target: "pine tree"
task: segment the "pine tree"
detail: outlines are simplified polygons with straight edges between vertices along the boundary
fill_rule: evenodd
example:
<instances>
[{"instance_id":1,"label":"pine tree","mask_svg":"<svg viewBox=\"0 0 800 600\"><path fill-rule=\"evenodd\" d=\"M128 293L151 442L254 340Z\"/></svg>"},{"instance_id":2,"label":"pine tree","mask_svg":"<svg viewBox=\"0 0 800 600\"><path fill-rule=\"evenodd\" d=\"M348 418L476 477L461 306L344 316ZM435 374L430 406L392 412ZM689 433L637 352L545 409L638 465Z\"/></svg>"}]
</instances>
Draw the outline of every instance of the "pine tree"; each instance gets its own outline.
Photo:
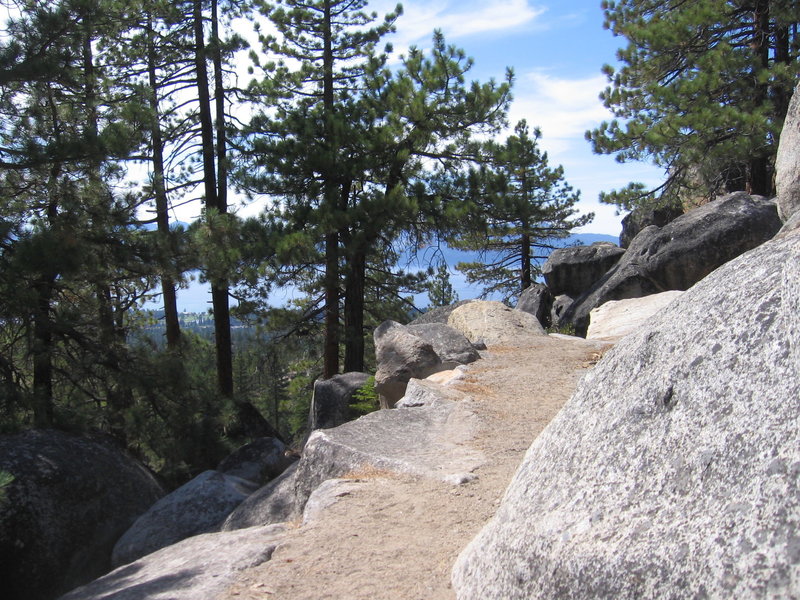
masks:
<instances>
[{"instance_id":1,"label":"pine tree","mask_svg":"<svg viewBox=\"0 0 800 600\"><path fill-rule=\"evenodd\" d=\"M500 293L507 299L517 296L533 283L540 271L539 266L558 241L568 236L573 229L584 225L592 220L593 214L578 216L576 207L580 195L565 182L563 167L549 167L547 153L540 150L538 143L540 135L539 129L530 130L524 119L516 125L514 135L508 137L504 144L488 144L492 157L479 179L483 184L482 196L477 202L475 216L478 225L450 241L454 248L480 251L485 259L479 263L460 263L455 267L466 274L468 283L483 284L483 295Z\"/></svg>"},{"instance_id":2,"label":"pine tree","mask_svg":"<svg viewBox=\"0 0 800 600\"><path fill-rule=\"evenodd\" d=\"M453 287L450 280L450 273L447 264L443 261L438 266L434 277L428 285L428 295L431 306L436 307L448 306L458 302L458 296Z\"/></svg>"},{"instance_id":3,"label":"pine tree","mask_svg":"<svg viewBox=\"0 0 800 600\"><path fill-rule=\"evenodd\" d=\"M628 208L638 201L660 194L662 203L709 197L724 191L744 190L768 196L772 194L772 171L779 135L798 71L800 4L786 0L701 0L686 2L679 0L607 0L603 2L607 28L628 40L628 46L617 52L622 68L603 67L611 84L601 95L606 106L614 113L615 119L586 134L596 152L615 155L618 161L648 160L665 169L668 180L657 190L647 190L641 183L603 196L603 200Z\"/></svg>"}]
</instances>

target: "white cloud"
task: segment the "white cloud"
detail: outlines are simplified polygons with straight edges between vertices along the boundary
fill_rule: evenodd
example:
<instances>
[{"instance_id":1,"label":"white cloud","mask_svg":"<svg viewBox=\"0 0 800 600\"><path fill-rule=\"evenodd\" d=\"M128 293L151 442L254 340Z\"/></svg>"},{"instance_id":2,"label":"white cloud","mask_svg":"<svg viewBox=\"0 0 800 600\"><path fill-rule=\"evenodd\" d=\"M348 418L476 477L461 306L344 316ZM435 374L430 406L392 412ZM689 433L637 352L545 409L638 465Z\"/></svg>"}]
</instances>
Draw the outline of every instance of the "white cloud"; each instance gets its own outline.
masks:
<instances>
[{"instance_id":1,"label":"white cloud","mask_svg":"<svg viewBox=\"0 0 800 600\"><path fill-rule=\"evenodd\" d=\"M514 92L515 100L510 110L509 119L512 126L519 120L525 118L531 127L540 127L543 135L543 143L551 152L560 154L574 147L575 143L584 143L584 132L612 116L597 97L606 84L606 78L602 75L579 79L560 78L539 72L532 72L518 79Z\"/></svg>"},{"instance_id":2,"label":"white cloud","mask_svg":"<svg viewBox=\"0 0 800 600\"><path fill-rule=\"evenodd\" d=\"M405 54L411 45L428 47L434 29L441 29L448 40L476 34L493 33L521 28L535 22L546 10L535 6L528 0L468 0L459 2L454 0L436 0L427 2L419 0L402 1L404 12L397 22L397 32L392 38L396 54ZM392 9L397 3L393 0L382 0L370 4L369 8L382 15Z\"/></svg>"}]
</instances>

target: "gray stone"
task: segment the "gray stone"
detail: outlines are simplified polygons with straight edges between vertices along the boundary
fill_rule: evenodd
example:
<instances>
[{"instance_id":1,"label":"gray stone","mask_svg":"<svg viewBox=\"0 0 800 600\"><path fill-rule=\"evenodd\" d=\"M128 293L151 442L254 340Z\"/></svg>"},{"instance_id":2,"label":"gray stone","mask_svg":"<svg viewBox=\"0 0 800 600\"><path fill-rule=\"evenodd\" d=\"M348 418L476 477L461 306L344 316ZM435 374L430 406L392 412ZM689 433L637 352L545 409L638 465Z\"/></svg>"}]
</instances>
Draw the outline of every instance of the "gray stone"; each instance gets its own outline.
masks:
<instances>
[{"instance_id":1,"label":"gray stone","mask_svg":"<svg viewBox=\"0 0 800 600\"><path fill-rule=\"evenodd\" d=\"M318 522L324 521L324 512L331 506L338 502L341 498L349 496L358 488L359 484L356 479L331 479L326 481L316 488L311 494L303 510L302 524L305 526Z\"/></svg>"},{"instance_id":2,"label":"gray stone","mask_svg":"<svg viewBox=\"0 0 800 600\"><path fill-rule=\"evenodd\" d=\"M609 242L597 242L589 246L575 246L556 249L550 255L542 267L542 273L548 288L554 296L563 295L578 296L588 289L622 258L626 251Z\"/></svg>"},{"instance_id":3,"label":"gray stone","mask_svg":"<svg viewBox=\"0 0 800 600\"><path fill-rule=\"evenodd\" d=\"M554 298L551 309L551 313L550 317L551 327L557 328L562 326L561 320L563 316L574 301L574 298L565 294L563 294Z\"/></svg>"},{"instance_id":4,"label":"gray stone","mask_svg":"<svg viewBox=\"0 0 800 600\"><path fill-rule=\"evenodd\" d=\"M800 84L798 84L791 99L780 138L775 165L776 177L777 204L780 217L785 222L800 210Z\"/></svg>"},{"instance_id":5,"label":"gray stone","mask_svg":"<svg viewBox=\"0 0 800 600\"><path fill-rule=\"evenodd\" d=\"M685 290L726 262L773 237L781 227L775 204L743 192L736 192L690 211L662 228L651 226L646 228L634 239L624 257L598 282L564 311L561 321L573 324L578 335L585 335L589 322L590 310L608 301L639 297L670 290Z\"/></svg>"},{"instance_id":6,"label":"gray stone","mask_svg":"<svg viewBox=\"0 0 800 600\"><path fill-rule=\"evenodd\" d=\"M447 324L449 316L452 312L452 311L461 306L474 300L462 300L448 306L430 308L424 313L407 324L412 325L430 323L438 323Z\"/></svg>"},{"instance_id":7,"label":"gray stone","mask_svg":"<svg viewBox=\"0 0 800 600\"><path fill-rule=\"evenodd\" d=\"M587 332L586 339L617 341L623 337L639 329L650 318L684 293L680 291L669 291L642 297L608 302L592 310L590 314L590 322Z\"/></svg>"},{"instance_id":8,"label":"gray stone","mask_svg":"<svg viewBox=\"0 0 800 600\"><path fill-rule=\"evenodd\" d=\"M296 483L297 503L301 511L312 492L326 480L353 476L366 469L416 475L442 481L449 475L471 472L484 462L483 454L466 444L474 435L474 416L462 401L415 408L377 411L333 429L315 431L309 438L298 466Z\"/></svg>"},{"instance_id":9,"label":"gray stone","mask_svg":"<svg viewBox=\"0 0 800 600\"><path fill-rule=\"evenodd\" d=\"M431 374L449 368L443 365L432 344L415 335L405 326L393 321L386 321L374 330L377 368L375 379L375 387L380 396L381 406L390 409L404 394L407 383L410 378L424 378Z\"/></svg>"},{"instance_id":10,"label":"gray stone","mask_svg":"<svg viewBox=\"0 0 800 600\"><path fill-rule=\"evenodd\" d=\"M309 424L309 430L335 427L351 420L350 407L355 392L366 384L370 376L361 372L351 372L335 375L328 379L315 380L310 409Z\"/></svg>"},{"instance_id":11,"label":"gray stone","mask_svg":"<svg viewBox=\"0 0 800 600\"><path fill-rule=\"evenodd\" d=\"M551 311L554 298L550 290L546 285L539 283L534 283L521 293L516 306L517 310L530 313L537 318L543 327L549 327L551 323Z\"/></svg>"},{"instance_id":12,"label":"gray stone","mask_svg":"<svg viewBox=\"0 0 800 600\"><path fill-rule=\"evenodd\" d=\"M439 323L428 323L422 324L409 325L408 330L425 341L430 343L442 363L442 370L450 370L459 365L468 364L479 359L480 354L473 344L459 331L445 324Z\"/></svg>"},{"instance_id":13,"label":"gray stone","mask_svg":"<svg viewBox=\"0 0 800 600\"><path fill-rule=\"evenodd\" d=\"M158 501L125 532L113 548L112 561L114 566L130 563L148 554L189 537L214 530L230 513L257 488L252 482L209 469Z\"/></svg>"},{"instance_id":14,"label":"gray stone","mask_svg":"<svg viewBox=\"0 0 800 600\"><path fill-rule=\"evenodd\" d=\"M498 301L475 301L458 308L452 312L449 318L449 325L463 334L470 341L481 341L488 345L499 344L511 345L520 343L524 343L532 337L545 335L544 330L538 320L531 314L511 308Z\"/></svg>"},{"instance_id":15,"label":"gray stone","mask_svg":"<svg viewBox=\"0 0 800 600\"><path fill-rule=\"evenodd\" d=\"M10 473L16 478L6 489L7 500L0 507L0 578L2 582L2 597L7 600L48 600L107 572L110 568L111 551L118 537L165 492L148 470L108 440L101 437L87 438L52 430L35 430L16 435L0 436L0 469Z\"/></svg>"},{"instance_id":16,"label":"gray stone","mask_svg":"<svg viewBox=\"0 0 800 600\"><path fill-rule=\"evenodd\" d=\"M285 444L279 440L269 437L258 439L239 448L226 458L218 465L217 470L231 476L238 477L251 481L260 486L277 477L297 459L287 455Z\"/></svg>"},{"instance_id":17,"label":"gray stone","mask_svg":"<svg viewBox=\"0 0 800 600\"><path fill-rule=\"evenodd\" d=\"M714 272L654 317L646 327L622 340L584 377L573 397L529 449L494 518L460 555L452 576L458 599L573 598L795 598L800 596L800 355L800 232L791 232L746 253Z\"/></svg>"},{"instance_id":18,"label":"gray stone","mask_svg":"<svg viewBox=\"0 0 800 600\"><path fill-rule=\"evenodd\" d=\"M100 578L63 596L60 600L203 600L223 596L230 586L236 582L242 570L258 566L270 560L274 551L287 535L282 524L231 532L206 534L193 537L149 555L133 563L123 566Z\"/></svg>"},{"instance_id":19,"label":"gray stone","mask_svg":"<svg viewBox=\"0 0 800 600\"><path fill-rule=\"evenodd\" d=\"M463 394L452 388L429 380L420 380L412 378L408 383L408 387L404 396L396 405L397 408L409 408L425 406L435 406L442 403L454 402L463 398Z\"/></svg>"},{"instance_id":20,"label":"gray stone","mask_svg":"<svg viewBox=\"0 0 800 600\"><path fill-rule=\"evenodd\" d=\"M251 495L245 500L228 516L220 527L221 531L228 531L257 526L280 523L296 519L301 513L302 507L298 505L295 489L296 485L297 461L280 476Z\"/></svg>"},{"instance_id":21,"label":"gray stone","mask_svg":"<svg viewBox=\"0 0 800 600\"><path fill-rule=\"evenodd\" d=\"M644 229L649 226L654 225L658 227L663 227L684 213L683 207L674 205L669 205L665 206L653 207L648 208L640 207L635 208L627 215L622 220L622 230L619 237L621 248L628 248L632 240Z\"/></svg>"}]
</instances>

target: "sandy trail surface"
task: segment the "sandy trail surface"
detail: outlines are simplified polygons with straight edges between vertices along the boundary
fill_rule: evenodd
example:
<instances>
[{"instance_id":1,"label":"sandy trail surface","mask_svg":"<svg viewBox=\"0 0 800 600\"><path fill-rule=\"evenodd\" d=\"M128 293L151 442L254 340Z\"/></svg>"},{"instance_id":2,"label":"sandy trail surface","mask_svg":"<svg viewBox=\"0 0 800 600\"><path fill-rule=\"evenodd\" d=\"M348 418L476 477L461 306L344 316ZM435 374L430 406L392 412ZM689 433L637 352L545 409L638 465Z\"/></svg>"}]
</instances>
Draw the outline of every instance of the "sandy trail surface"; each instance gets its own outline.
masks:
<instances>
[{"instance_id":1,"label":"sandy trail surface","mask_svg":"<svg viewBox=\"0 0 800 600\"><path fill-rule=\"evenodd\" d=\"M312 523L293 523L286 541L276 549L270 561L242 572L236 582L220 598L224 600L278 598L290 600L321 599L454 599L449 576L456 557L494 513L507 486L529 445L570 397L580 377L600 358L599 345L581 340L542 337L522 347L490 346L483 359L471 365L465 377L453 385L467 395L468 410L475 414L472 438L465 443L484 454L484 463L473 472L478 478L458 486L426 478L369 470L348 475L354 483Z\"/></svg>"}]
</instances>

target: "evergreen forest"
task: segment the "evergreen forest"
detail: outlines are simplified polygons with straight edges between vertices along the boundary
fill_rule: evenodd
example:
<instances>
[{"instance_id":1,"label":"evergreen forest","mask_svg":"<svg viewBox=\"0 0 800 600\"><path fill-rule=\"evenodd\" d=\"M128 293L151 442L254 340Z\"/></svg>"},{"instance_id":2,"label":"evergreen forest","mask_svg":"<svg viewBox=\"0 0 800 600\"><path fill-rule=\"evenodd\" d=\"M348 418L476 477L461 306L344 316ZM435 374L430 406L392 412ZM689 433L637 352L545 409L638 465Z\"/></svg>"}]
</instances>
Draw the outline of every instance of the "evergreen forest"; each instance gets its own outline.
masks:
<instances>
[{"instance_id":1,"label":"evergreen forest","mask_svg":"<svg viewBox=\"0 0 800 600\"><path fill-rule=\"evenodd\" d=\"M408 269L400 256L442 246L486 252L487 261L459 265L470 281L511 301L534 282L549 251L593 217L577 213L578 194L540 148L535 120L508 123L514 75L511 69L486 82L472 79L473 60L433 29L429 50L412 47L395 61L388 40L403 12L401 4L379 16L362 0L1 0L9 16L0 39L0 434L45 427L109 435L173 485L215 466L230 450L259 436L276 436L290 443L304 437L313 381L349 371L375 372L372 330L387 318L406 322L419 312L410 296L427 291L432 305L448 305L457 299L440 255L431 252L428 270ZM610 83L602 99L618 118L586 134L596 152L656 163L668 173L665 185L654 191L636 183L604 197L621 207L712 198L723 190L746 189L769 196L777 140L797 73L799 6L792 0L624 0L604 2L606 26L630 44L620 51L621 68L606 67ZM212 290L208 315L180 315L175 293L196 273ZM194 205L200 217L189 224L176 223L175 208ZM276 307L270 295L290 285L299 297ZM235 211L241 202L260 207L259 215L243 218ZM155 296L164 309L143 308Z\"/></svg>"}]
</instances>

